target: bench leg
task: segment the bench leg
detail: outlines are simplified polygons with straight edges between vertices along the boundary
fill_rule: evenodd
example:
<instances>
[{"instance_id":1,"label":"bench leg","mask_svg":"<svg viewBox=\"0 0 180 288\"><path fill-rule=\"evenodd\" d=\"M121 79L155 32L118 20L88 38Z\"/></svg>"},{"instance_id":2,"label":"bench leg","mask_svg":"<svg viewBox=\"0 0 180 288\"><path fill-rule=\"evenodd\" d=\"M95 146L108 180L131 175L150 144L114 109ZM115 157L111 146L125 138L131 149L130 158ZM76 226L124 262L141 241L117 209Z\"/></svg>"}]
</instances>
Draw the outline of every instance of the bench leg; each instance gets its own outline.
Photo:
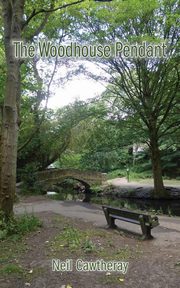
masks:
<instances>
[{"instance_id":1,"label":"bench leg","mask_svg":"<svg viewBox=\"0 0 180 288\"><path fill-rule=\"evenodd\" d=\"M152 239L153 237L151 234L151 228L150 226L146 226L145 223L144 219L145 218L141 217L139 218L142 231L143 235L142 238L143 240Z\"/></svg>"},{"instance_id":2,"label":"bench leg","mask_svg":"<svg viewBox=\"0 0 180 288\"><path fill-rule=\"evenodd\" d=\"M116 228L118 227L115 225L115 219L111 217L110 216L108 222L109 228L115 229Z\"/></svg>"},{"instance_id":3,"label":"bench leg","mask_svg":"<svg viewBox=\"0 0 180 288\"><path fill-rule=\"evenodd\" d=\"M109 228L116 228L117 226L115 224L115 219L109 216L109 215L106 208L104 209L103 209L107 222Z\"/></svg>"},{"instance_id":4,"label":"bench leg","mask_svg":"<svg viewBox=\"0 0 180 288\"><path fill-rule=\"evenodd\" d=\"M145 226L142 231L143 233L142 239L144 240L153 239L153 236L151 234L151 228L147 226Z\"/></svg>"}]
</instances>

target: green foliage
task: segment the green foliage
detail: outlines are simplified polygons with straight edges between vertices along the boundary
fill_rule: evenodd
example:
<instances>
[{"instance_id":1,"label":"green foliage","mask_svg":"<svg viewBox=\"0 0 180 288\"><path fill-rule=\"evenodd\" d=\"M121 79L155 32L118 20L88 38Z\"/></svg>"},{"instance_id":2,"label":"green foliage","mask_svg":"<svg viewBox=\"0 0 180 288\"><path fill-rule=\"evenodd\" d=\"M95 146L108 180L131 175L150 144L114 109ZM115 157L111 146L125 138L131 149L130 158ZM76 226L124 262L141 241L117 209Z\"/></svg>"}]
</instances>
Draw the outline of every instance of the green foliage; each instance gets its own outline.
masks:
<instances>
[{"instance_id":1,"label":"green foliage","mask_svg":"<svg viewBox=\"0 0 180 288\"><path fill-rule=\"evenodd\" d=\"M111 177L126 177L126 168L130 167L131 179L142 179L152 177L152 168L149 149L147 145L143 145L143 142L146 137L142 132L139 126L133 128L133 123L132 118L128 116L124 119L116 120L116 112L112 118L113 112L111 112L111 118L109 118L109 113L107 112L101 117L97 118L96 114L89 119L81 121L76 127L72 129L71 138L69 145L69 147L57 163L57 167L70 168L75 168L85 170L98 170L104 172L111 172L113 176ZM166 139L160 147L161 151L163 172L166 177L171 175L178 176L178 159L179 154L178 145L171 145L174 141L173 139L170 144L171 149L166 147L170 145ZM132 149L133 143L141 143L140 147L143 146L143 151L132 154ZM102 105L102 99L98 102L96 102L97 110L99 105ZM119 169L122 171L116 172L112 172ZM172 172L171 167L175 168Z\"/></svg>"},{"instance_id":2,"label":"green foliage","mask_svg":"<svg viewBox=\"0 0 180 288\"><path fill-rule=\"evenodd\" d=\"M146 170L148 171L138 172L140 171L136 172L136 168L134 168L132 167L129 171L129 175L130 181L138 180L143 179L152 178L152 173L150 169L150 171ZM116 178L127 177L127 173L126 169L118 169L108 173L108 179L112 179Z\"/></svg>"},{"instance_id":3,"label":"green foliage","mask_svg":"<svg viewBox=\"0 0 180 288\"><path fill-rule=\"evenodd\" d=\"M61 234L55 238L55 240L53 244L53 247L60 248L66 246L70 248L68 249L75 250L78 248L79 248L81 240L81 235L79 231L79 230L76 229L68 225L69 226L66 226Z\"/></svg>"},{"instance_id":4,"label":"green foliage","mask_svg":"<svg viewBox=\"0 0 180 288\"><path fill-rule=\"evenodd\" d=\"M122 169L117 169L115 170L114 170L108 173L108 179L112 179L117 178L126 177L126 170L125 169L121 170Z\"/></svg>"},{"instance_id":5,"label":"green foliage","mask_svg":"<svg viewBox=\"0 0 180 288\"><path fill-rule=\"evenodd\" d=\"M8 237L12 237L12 238L16 237L20 237L25 234L29 232L34 231L39 227L41 227L42 223L41 222L38 218L33 215L29 215L25 214L25 215L14 218L10 218L7 222L3 216L3 215L1 212L0 219L0 240L3 240L7 238Z\"/></svg>"},{"instance_id":6,"label":"green foliage","mask_svg":"<svg viewBox=\"0 0 180 288\"><path fill-rule=\"evenodd\" d=\"M96 102L96 110L99 110L99 114L102 108L103 110L103 115L99 116L95 114L89 119L82 122L76 127L73 129L72 138L70 145L70 149L73 149L73 154L82 155L78 164L82 169L98 170L106 172L117 168L124 167L132 162L132 153L130 153L130 149L138 134L133 133L129 134L128 125L129 120L122 120L118 121L116 118L112 117L112 113L106 111L104 107L107 109L107 102L106 104L101 100L98 102Z\"/></svg>"},{"instance_id":7,"label":"green foliage","mask_svg":"<svg viewBox=\"0 0 180 288\"><path fill-rule=\"evenodd\" d=\"M64 240L65 240L67 244L70 249L77 249L75 248L79 247L80 243L80 234L78 230L74 228L70 227L66 227L64 230L63 234Z\"/></svg>"},{"instance_id":8,"label":"green foliage","mask_svg":"<svg viewBox=\"0 0 180 288\"><path fill-rule=\"evenodd\" d=\"M67 149L62 155L59 160L54 163L54 166L57 168L68 168L81 169L82 167L80 160L81 162L81 154L76 153L73 151L69 149Z\"/></svg>"},{"instance_id":9,"label":"green foliage","mask_svg":"<svg viewBox=\"0 0 180 288\"><path fill-rule=\"evenodd\" d=\"M60 235L56 237L54 242L52 243L53 249L57 250L61 249L60 250L64 248L62 247L68 247L68 249L72 252L76 252L80 249L84 249L82 250L86 253L90 253L96 250L96 248L92 241L90 240L87 232L86 231L82 231L73 227L74 226L68 225L66 226L65 226L63 231Z\"/></svg>"},{"instance_id":10,"label":"green foliage","mask_svg":"<svg viewBox=\"0 0 180 288\"><path fill-rule=\"evenodd\" d=\"M163 174L166 178L168 177L173 178L177 178L179 174L180 170L180 160L179 162L180 156L180 151L179 147L172 147L169 149L163 149L162 152L162 158L161 156L162 162Z\"/></svg>"},{"instance_id":11,"label":"green foliage","mask_svg":"<svg viewBox=\"0 0 180 288\"><path fill-rule=\"evenodd\" d=\"M69 145L71 138L71 133L73 128L80 122L84 119L88 118L91 113L89 107L86 102L78 101L74 103L60 109L55 112L51 110L47 110L45 114L43 122L40 124L35 121L37 117L36 114L27 116L27 111L25 112L26 118L24 122L24 127L20 132L19 147L22 147L29 137L29 135L33 135L33 136L25 147L19 151L18 156L18 169L24 169L27 164L36 163L38 169L42 170L46 168L53 163L65 152ZM39 110L38 115L39 118L42 112L43 111ZM32 119L32 126L28 124L31 123L31 117ZM35 133L33 134L33 130Z\"/></svg>"},{"instance_id":12,"label":"green foliage","mask_svg":"<svg viewBox=\"0 0 180 288\"><path fill-rule=\"evenodd\" d=\"M111 171L113 175L120 176L114 171L118 169L122 170L122 176L126 177L126 167L133 165L132 154L128 153L133 143L144 143L149 141L149 134L146 121L154 117L160 126L158 129L159 137L163 139L162 158L162 168L165 176L171 176L172 170L176 177L179 172L179 148L167 148L170 142L169 138L173 138L173 142L177 141L179 135L176 129L179 115L178 110L179 96L171 98L175 90L176 74L176 65L178 59L175 55L179 47L176 35L178 12L177 1L138 0L122 1L114 0L109 3L97 3L93 1L85 1L78 6L72 6L66 9L48 15L47 20L39 39L50 39L56 44L62 36L62 40L77 40L81 43L112 43L116 40L123 40L128 43L139 43L145 40L151 42L158 43L164 38L168 43L172 42L172 53L173 59L139 61L127 59L128 63L127 67L131 67L128 72L124 66L121 74L116 73L122 68L122 62L117 60L116 67L110 66L107 59L102 59L104 65L108 66L111 78L111 83L101 99L92 103L77 102L62 108L55 112L50 109L43 108L42 102L47 98L47 83L52 73L40 70L38 75L33 68L33 62L26 62L21 67L22 88L21 117L18 158L18 180L24 180L24 191L36 192L40 189L34 185L36 181L35 172L46 168L58 159L57 167L97 170L107 172ZM137 156L135 166L131 172L132 178L136 178L135 172L140 173L144 177L143 171L148 172L151 167L148 151ZM22 36L32 41L34 32L44 22L44 14L40 13L29 22L24 31ZM1 43L0 50L0 104L3 102L6 70L4 48ZM24 17L27 18L32 12L32 6L37 11L40 7L45 9L49 8L49 1L32 1L25 1ZM123 78L133 95L126 94L123 90L124 85ZM50 59L43 62L44 67L50 67L54 60ZM54 1L56 8L63 1ZM149 91L153 91L152 95L148 95ZM96 81L100 78L95 74ZM3 24L0 33L3 34ZM115 67L119 68L114 74ZM169 115L165 120L164 115ZM167 107L171 108L169 113Z\"/></svg>"},{"instance_id":13,"label":"green foliage","mask_svg":"<svg viewBox=\"0 0 180 288\"><path fill-rule=\"evenodd\" d=\"M179 52L179 25L178 27L179 12L178 1L165 1L131 0L129 1L112 1L109 6L105 5L89 14L86 10L83 14L83 23L85 28L83 32L79 31L79 38L86 40L89 36L91 43L99 43L103 44L112 43L119 41L129 44L139 44L145 41L148 43L160 44L165 41L168 46L167 53L167 57L161 58L155 55L152 59L147 57L125 57L121 56L108 59L96 59L96 61L103 65L103 70L108 73L106 81L110 83L104 95L109 105L114 111L111 116L118 120L131 118L131 122L129 126L129 139L133 141L133 132L137 133L139 136L138 143L148 143L151 152L150 154L154 178L155 192L158 196L165 196L165 190L163 186L162 172L160 155L159 151L160 141L164 141L167 136L175 134L179 126ZM101 150L97 143L92 140L92 147L88 156L85 161L94 162L94 166L98 169L103 167L99 159L103 160L107 159L106 154L107 150ZM95 75L96 79L102 80L106 77L103 72L103 77ZM125 135L118 141L122 144ZM101 143L107 144L106 137ZM114 146L107 145L112 148L110 151L114 151ZM99 130L99 138L101 138L101 134ZM106 167L111 169L116 167Z\"/></svg>"},{"instance_id":14,"label":"green foliage","mask_svg":"<svg viewBox=\"0 0 180 288\"><path fill-rule=\"evenodd\" d=\"M43 191L42 190L40 186L36 184L37 178L36 173L38 170L38 166L35 161L34 163L30 163L26 165L24 169L21 170L21 174L20 174L21 179L23 182L22 187L21 189L22 193L27 194L42 194Z\"/></svg>"},{"instance_id":15,"label":"green foliage","mask_svg":"<svg viewBox=\"0 0 180 288\"><path fill-rule=\"evenodd\" d=\"M20 265L12 263L7 264L4 268L2 268L0 269L0 273L3 274L20 274L20 275L24 273L24 270Z\"/></svg>"},{"instance_id":16,"label":"green foliage","mask_svg":"<svg viewBox=\"0 0 180 288\"><path fill-rule=\"evenodd\" d=\"M22 172L22 176L21 177L24 182L24 186L25 185L28 187L33 187L34 184L37 179L35 174L38 170L37 164L35 163L29 163L31 164L27 164L25 168L24 168Z\"/></svg>"},{"instance_id":17,"label":"green foliage","mask_svg":"<svg viewBox=\"0 0 180 288\"><path fill-rule=\"evenodd\" d=\"M93 242L87 237L86 238L86 239L82 246L83 249L85 253L89 253L93 252L96 248Z\"/></svg>"}]
</instances>

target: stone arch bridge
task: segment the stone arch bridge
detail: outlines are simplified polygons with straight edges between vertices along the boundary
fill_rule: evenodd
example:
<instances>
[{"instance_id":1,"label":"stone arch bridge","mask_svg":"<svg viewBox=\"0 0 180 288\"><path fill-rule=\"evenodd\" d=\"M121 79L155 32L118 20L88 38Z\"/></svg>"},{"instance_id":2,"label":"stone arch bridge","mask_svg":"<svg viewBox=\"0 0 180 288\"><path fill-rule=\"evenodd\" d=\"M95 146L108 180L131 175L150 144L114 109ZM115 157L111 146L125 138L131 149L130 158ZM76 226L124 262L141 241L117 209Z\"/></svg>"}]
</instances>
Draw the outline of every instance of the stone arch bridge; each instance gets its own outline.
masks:
<instances>
[{"instance_id":1,"label":"stone arch bridge","mask_svg":"<svg viewBox=\"0 0 180 288\"><path fill-rule=\"evenodd\" d=\"M98 172L94 171L83 171L76 169L49 169L36 173L37 178L37 182L44 188L47 189L58 183L63 182L65 179L70 178L76 180L80 182L84 185L86 190L90 189L91 184L92 185L101 185L108 180L105 173Z\"/></svg>"}]
</instances>

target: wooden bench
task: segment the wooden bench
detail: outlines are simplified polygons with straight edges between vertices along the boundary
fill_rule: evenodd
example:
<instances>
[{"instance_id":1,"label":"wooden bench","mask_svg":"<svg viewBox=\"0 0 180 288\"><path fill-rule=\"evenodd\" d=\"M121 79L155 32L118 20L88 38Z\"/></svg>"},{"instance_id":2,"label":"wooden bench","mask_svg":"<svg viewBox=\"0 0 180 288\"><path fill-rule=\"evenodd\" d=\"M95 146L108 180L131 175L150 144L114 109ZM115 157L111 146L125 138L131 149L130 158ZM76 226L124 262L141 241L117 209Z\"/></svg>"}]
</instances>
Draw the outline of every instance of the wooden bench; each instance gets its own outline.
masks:
<instances>
[{"instance_id":1,"label":"wooden bench","mask_svg":"<svg viewBox=\"0 0 180 288\"><path fill-rule=\"evenodd\" d=\"M108 224L109 228L114 228L118 227L115 224L115 219L121 220L127 222L129 222L135 224L140 225L142 230L143 235L143 239L149 239L153 238L151 234L151 229L159 225L158 218L157 216L152 216L147 214L141 213L139 213L125 209L122 209L104 205L102 207Z\"/></svg>"}]
</instances>

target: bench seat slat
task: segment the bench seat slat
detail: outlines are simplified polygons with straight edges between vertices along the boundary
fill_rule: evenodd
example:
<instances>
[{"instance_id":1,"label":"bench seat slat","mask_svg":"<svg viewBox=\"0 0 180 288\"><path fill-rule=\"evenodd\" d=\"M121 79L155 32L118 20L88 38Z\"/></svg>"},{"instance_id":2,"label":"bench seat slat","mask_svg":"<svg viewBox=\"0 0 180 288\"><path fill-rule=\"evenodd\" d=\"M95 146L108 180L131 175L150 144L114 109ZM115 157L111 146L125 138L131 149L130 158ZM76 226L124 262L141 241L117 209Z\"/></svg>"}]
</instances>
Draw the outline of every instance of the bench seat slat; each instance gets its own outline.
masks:
<instances>
[{"instance_id":1,"label":"bench seat slat","mask_svg":"<svg viewBox=\"0 0 180 288\"><path fill-rule=\"evenodd\" d=\"M147 221L149 221L150 216L143 213L138 213L134 212L121 209L115 209L103 207L106 209L108 209L108 213L114 215L126 218L135 220L139 220L139 215L143 215L144 219Z\"/></svg>"},{"instance_id":2,"label":"bench seat slat","mask_svg":"<svg viewBox=\"0 0 180 288\"><path fill-rule=\"evenodd\" d=\"M139 225L141 225L139 220L135 220L127 218L112 214L109 214L109 216L115 219L121 220L126 222L133 223ZM155 226L148 222L145 222L145 225L148 226L156 227L158 224L154 223L155 225Z\"/></svg>"},{"instance_id":3,"label":"bench seat slat","mask_svg":"<svg viewBox=\"0 0 180 288\"><path fill-rule=\"evenodd\" d=\"M139 225L140 225L140 222L139 221L127 218L112 214L109 214L109 216L115 219L117 219L127 222L133 223Z\"/></svg>"}]
</instances>

